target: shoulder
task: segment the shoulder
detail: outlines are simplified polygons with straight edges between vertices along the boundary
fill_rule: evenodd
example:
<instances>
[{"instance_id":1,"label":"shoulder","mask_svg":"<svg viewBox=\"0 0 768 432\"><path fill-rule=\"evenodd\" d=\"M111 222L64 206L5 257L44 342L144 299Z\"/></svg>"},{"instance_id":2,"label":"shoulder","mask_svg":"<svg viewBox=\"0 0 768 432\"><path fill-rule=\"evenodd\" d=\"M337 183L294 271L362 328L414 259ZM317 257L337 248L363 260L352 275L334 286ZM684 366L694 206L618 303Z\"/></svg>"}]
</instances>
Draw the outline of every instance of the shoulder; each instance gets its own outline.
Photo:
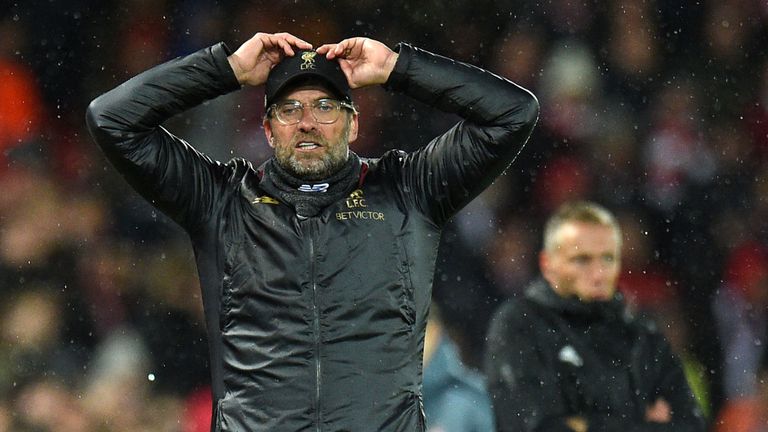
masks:
<instances>
[{"instance_id":1,"label":"shoulder","mask_svg":"<svg viewBox=\"0 0 768 432\"><path fill-rule=\"evenodd\" d=\"M444 370L444 379L441 386L442 390L442 395L441 399L444 406L452 407L452 409L470 409L486 408L490 409L490 401L487 390L487 385L484 376L478 372L463 365L458 358L458 353L452 350L448 350L442 349L439 355L443 356L442 363Z\"/></svg>"},{"instance_id":2,"label":"shoulder","mask_svg":"<svg viewBox=\"0 0 768 432\"><path fill-rule=\"evenodd\" d=\"M365 166L365 182L369 184L373 182L378 185L382 186L386 185L390 188L399 189L402 177L404 161L408 153L398 150L390 150L378 157L373 158L367 157L360 157L361 161Z\"/></svg>"},{"instance_id":3,"label":"shoulder","mask_svg":"<svg viewBox=\"0 0 768 432\"><path fill-rule=\"evenodd\" d=\"M479 388L472 385L467 385L465 380L463 385L460 383L454 384L452 390L445 395L444 401L445 405L454 409L464 409L468 411L475 411L479 409L487 410L491 410L491 403L487 392L485 386Z\"/></svg>"},{"instance_id":4,"label":"shoulder","mask_svg":"<svg viewBox=\"0 0 768 432\"><path fill-rule=\"evenodd\" d=\"M646 314L638 314L630 308L624 305L622 320L624 324L641 334L660 337L662 334L661 330L655 320Z\"/></svg>"},{"instance_id":5,"label":"shoulder","mask_svg":"<svg viewBox=\"0 0 768 432\"><path fill-rule=\"evenodd\" d=\"M238 157L231 159L225 163L219 163L225 185L223 191L229 191L234 193L234 195L241 195L249 202L253 201L261 192L259 184L261 179L261 167L254 167L252 162L243 158Z\"/></svg>"},{"instance_id":6,"label":"shoulder","mask_svg":"<svg viewBox=\"0 0 768 432\"><path fill-rule=\"evenodd\" d=\"M379 157L373 158L365 157L361 157L362 162L368 165L369 169L373 171L392 169L398 166L402 165L407 153L401 150L392 149L394 150L388 150Z\"/></svg>"},{"instance_id":7,"label":"shoulder","mask_svg":"<svg viewBox=\"0 0 768 432\"><path fill-rule=\"evenodd\" d=\"M532 320L536 314L528 301L521 297L515 297L506 300L493 312L490 323L489 332L493 335L524 332L532 327Z\"/></svg>"},{"instance_id":8,"label":"shoulder","mask_svg":"<svg viewBox=\"0 0 768 432\"><path fill-rule=\"evenodd\" d=\"M224 166L229 168L229 169L242 171L245 170L254 170L252 162L241 157L234 157L225 163Z\"/></svg>"},{"instance_id":9,"label":"shoulder","mask_svg":"<svg viewBox=\"0 0 768 432\"><path fill-rule=\"evenodd\" d=\"M533 309L530 304L523 296L519 297L515 297L509 298L499 305L499 307L493 312L493 320L497 320L507 322L515 322L524 320L533 313Z\"/></svg>"},{"instance_id":10,"label":"shoulder","mask_svg":"<svg viewBox=\"0 0 768 432\"><path fill-rule=\"evenodd\" d=\"M477 371L466 366L461 360L457 345L446 336L441 341L436 355L441 359L435 363L442 364L448 376L450 376L452 383L451 387L457 391L461 389L461 393L469 395L474 395L473 399L485 394L486 388L485 378Z\"/></svg>"},{"instance_id":11,"label":"shoulder","mask_svg":"<svg viewBox=\"0 0 768 432\"><path fill-rule=\"evenodd\" d=\"M231 181L240 182L245 176L255 176L257 173L257 168L254 167L252 162L241 157L235 157L224 163L217 162L217 164L224 173L227 178Z\"/></svg>"}]
</instances>

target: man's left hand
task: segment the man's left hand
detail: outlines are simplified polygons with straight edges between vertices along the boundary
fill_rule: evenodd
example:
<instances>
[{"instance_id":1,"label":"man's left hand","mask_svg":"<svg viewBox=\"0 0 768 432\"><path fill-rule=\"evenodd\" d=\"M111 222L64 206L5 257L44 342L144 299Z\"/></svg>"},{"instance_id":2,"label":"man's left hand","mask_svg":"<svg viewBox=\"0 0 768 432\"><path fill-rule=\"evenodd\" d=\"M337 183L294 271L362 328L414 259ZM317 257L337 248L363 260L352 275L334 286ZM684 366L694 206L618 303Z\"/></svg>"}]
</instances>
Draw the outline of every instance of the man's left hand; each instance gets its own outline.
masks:
<instances>
[{"instance_id":1,"label":"man's left hand","mask_svg":"<svg viewBox=\"0 0 768 432\"><path fill-rule=\"evenodd\" d=\"M382 43L372 39L359 37L342 40L335 44L325 44L316 49L319 54L324 55L330 60L337 58L351 88L356 88L385 83L393 69L399 55Z\"/></svg>"}]
</instances>

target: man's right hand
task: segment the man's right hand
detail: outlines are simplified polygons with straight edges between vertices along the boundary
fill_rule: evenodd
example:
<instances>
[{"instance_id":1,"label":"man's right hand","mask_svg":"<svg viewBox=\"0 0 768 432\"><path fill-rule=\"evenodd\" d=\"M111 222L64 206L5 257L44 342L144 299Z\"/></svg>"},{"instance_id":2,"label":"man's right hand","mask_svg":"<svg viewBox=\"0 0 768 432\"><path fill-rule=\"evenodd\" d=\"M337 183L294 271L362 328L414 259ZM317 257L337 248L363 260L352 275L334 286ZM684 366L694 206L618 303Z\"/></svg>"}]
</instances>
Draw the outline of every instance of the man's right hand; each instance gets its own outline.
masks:
<instances>
[{"instance_id":1,"label":"man's right hand","mask_svg":"<svg viewBox=\"0 0 768 432\"><path fill-rule=\"evenodd\" d=\"M240 85L260 86L266 82L270 70L286 56L291 56L295 54L294 47L301 50L312 49L311 44L289 33L278 33L274 34L262 33L256 33L253 37L241 45L228 59Z\"/></svg>"},{"instance_id":2,"label":"man's right hand","mask_svg":"<svg viewBox=\"0 0 768 432\"><path fill-rule=\"evenodd\" d=\"M588 432L588 423L586 419L582 417L570 417L565 420L566 425L574 432Z\"/></svg>"},{"instance_id":3,"label":"man's right hand","mask_svg":"<svg viewBox=\"0 0 768 432\"><path fill-rule=\"evenodd\" d=\"M671 408L668 402L664 398L660 398L646 408L645 417L645 421L659 423L669 423L671 420ZM576 417L570 417L565 420L566 425L574 432L586 432L590 429L587 420L583 417Z\"/></svg>"},{"instance_id":4,"label":"man's right hand","mask_svg":"<svg viewBox=\"0 0 768 432\"><path fill-rule=\"evenodd\" d=\"M648 406L646 410L645 417L646 421L650 422L663 423L669 423L671 420L671 408L669 404L662 398L658 398L653 405Z\"/></svg>"}]
</instances>

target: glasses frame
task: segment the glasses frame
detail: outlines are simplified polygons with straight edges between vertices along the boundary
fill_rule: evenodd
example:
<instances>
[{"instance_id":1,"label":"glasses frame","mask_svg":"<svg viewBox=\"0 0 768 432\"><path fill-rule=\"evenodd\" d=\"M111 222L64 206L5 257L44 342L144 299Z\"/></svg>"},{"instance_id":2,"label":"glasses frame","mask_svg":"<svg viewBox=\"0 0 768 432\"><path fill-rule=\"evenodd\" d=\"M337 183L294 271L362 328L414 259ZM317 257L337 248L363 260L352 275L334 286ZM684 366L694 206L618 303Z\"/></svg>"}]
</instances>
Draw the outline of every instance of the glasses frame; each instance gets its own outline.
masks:
<instances>
[{"instance_id":1,"label":"glasses frame","mask_svg":"<svg viewBox=\"0 0 768 432\"><path fill-rule=\"evenodd\" d=\"M312 117L317 124L333 124L341 117L340 114L341 109L347 109L356 114L357 110L353 104L333 98L321 98L314 101L306 103L296 100L289 100L276 103L269 106L267 110L267 116L271 116L278 120L281 124L288 126L300 123L304 115L304 111L307 106L309 106ZM317 117L314 111L318 104L325 101L330 101L338 103L335 110L339 113L333 121L329 122L321 122ZM296 107L302 111L301 115L295 122L289 122L280 117L277 106L286 103L293 103Z\"/></svg>"}]
</instances>

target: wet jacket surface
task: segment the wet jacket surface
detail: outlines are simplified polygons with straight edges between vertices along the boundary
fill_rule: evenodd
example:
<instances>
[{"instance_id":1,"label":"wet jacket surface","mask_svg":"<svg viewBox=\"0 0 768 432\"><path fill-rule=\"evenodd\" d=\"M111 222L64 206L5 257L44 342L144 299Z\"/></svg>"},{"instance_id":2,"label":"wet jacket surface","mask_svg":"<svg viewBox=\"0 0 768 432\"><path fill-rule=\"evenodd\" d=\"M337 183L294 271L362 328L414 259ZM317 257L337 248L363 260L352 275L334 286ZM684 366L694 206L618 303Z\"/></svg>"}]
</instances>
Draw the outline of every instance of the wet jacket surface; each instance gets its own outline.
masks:
<instances>
[{"instance_id":1,"label":"wet jacket surface","mask_svg":"<svg viewBox=\"0 0 768 432\"><path fill-rule=\"evenodd\" d=\"M240 88L226 58L227 47L219 44L150 69L91 102L86 117L91 134L120 173L144 197L180 224L191 238L202 288L209 342L214 406L212 431L423 431L421 394L423 339L440 230L452 215L484 189L510 164L529 136L538 115L538 103L528 91L488 72L401 43L399 60L386 86L465 120L414 153L391 151L376 159L366 159L359 181L348 197L329 206L316 216L300 220L292 209L261 189L259 168L240 158L224 163L211 160L160 126L163 121L204 101Z\"/></svg>"},{"instance_id":2,"label":"wet jacket surface","mask_svg":"<svg viewBox=\"0 0 768 432\"><path fill-rule=\"evenodd\" d=\"M510 299L495 312L490 326L486 352L485 369L499 431L520 432L573 432L564 422L567 417L580 416L587 419L590 432L704 432L704 421L687 383L680 363L659 331L650 323L637 320L627 313L624 303L618 295L608 302L586 304L574 299L563 299L545 281L540 280L531 285L523 298ZM649 423L644 420L646 408L660 397L668 401L672 411L672 423Z\"/></svg>"}]
</instances>

